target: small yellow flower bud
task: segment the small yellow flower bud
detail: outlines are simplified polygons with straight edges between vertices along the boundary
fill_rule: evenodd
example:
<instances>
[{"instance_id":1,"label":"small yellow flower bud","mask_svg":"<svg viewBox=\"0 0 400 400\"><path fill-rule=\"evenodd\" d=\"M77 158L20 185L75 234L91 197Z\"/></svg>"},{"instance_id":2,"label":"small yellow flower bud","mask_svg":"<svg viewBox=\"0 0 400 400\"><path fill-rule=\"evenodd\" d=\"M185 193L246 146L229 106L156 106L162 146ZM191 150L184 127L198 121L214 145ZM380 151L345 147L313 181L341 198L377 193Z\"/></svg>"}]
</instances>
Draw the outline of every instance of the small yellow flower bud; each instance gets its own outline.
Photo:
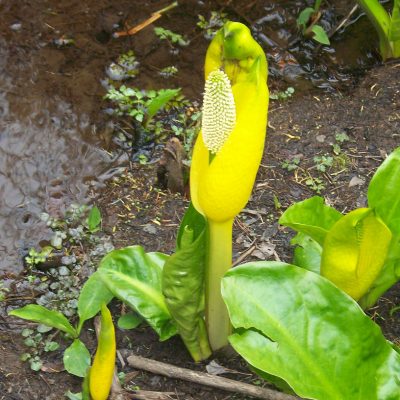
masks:
<instances>
[{"instance_id":1,"label":"small yellow flower bud","mask_svg":"<svg viewBox=\"0 0 400 400\"><path fill-rule=\"evenodd\" d=\"M218 153L228 138L234 127L236 122L236 112L235 103L230 81L227 75L222 70L213 70L208 76L205 85L205 89L203 102L202 129L204 144L212 154Z\"/></svg>"}]
</instances>

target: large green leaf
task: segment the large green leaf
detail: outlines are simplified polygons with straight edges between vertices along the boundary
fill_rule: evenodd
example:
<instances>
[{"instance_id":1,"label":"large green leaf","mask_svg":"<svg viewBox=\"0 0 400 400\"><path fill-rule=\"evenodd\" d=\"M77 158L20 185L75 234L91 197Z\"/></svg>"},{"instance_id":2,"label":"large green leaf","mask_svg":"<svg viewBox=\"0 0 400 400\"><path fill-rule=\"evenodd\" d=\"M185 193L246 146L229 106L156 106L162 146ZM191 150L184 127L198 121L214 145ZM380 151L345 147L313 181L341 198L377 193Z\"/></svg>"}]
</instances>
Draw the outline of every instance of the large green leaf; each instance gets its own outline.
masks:
<instances>
[{"instance_id":1,"label":"large green leaf","mask_svg":"<svg viewBox=\"0 0 400 400\"><path fill-rule=\"evenodd\" d=\"M79 296L78 303L78 314L80 318L78 329L79 332L82 326L85 321L93 317L98 314L101 309L102 304L108 304L111 300L113 298L113 294L109 291L107 287L103 282L98 273L99 272L94 272L85 283L82 288Z\"/></svg>"},{"instance_id":2,"label":"large green leaf","mask_svg":"<svg viewBox=\"0 0 400 400\"><path fill-rule=\"evenodd\" d=\"M177 333L176 327L167 308L161 288L161 281L162 267L169 256L159 253L145 253L141 246L132 246L121 249L112 251L102 259L98 272L103 282L114 295L141 315L158 334L161 340L166 340Z\"/></svg>"},{"instance_id":3,"label":"large green leaf","mask_svg":"<svg viewBox=\"0 0 400 400\"><path fill-rule=\"evenodd\" d=\"M389 39L393 42L400 41L400 0L394 0L393 10L392 11L391 18L391 22L389 32Z\"/></svg>"},{"instance_id":4,"label":"large green leaf","mask_svg":"<svg viewBox=\"0 0 400 400\"><path fill-rule=\"evenodd\" d=\"M64 366L69 373L79 377L85 377L91 361L90 353L86 347L79 339L75 339L71 345L65 350L63 358Z\"/></svg>"},{"instance_id":5,"label":"large green leaf","mask_svg":"<svg viewBox=\"0 0 400 400\"><path fill-rule=\"evenodd\" d=\"M280 224L290 227L296 231L304 233L308 235L322 246L327 232L333 225L337 221L342 217L342 214L333 208L326 205L325 206L324 199L318 196L315 196L311 198L294 204L287 209L282 215L279 220Z\"/></svg>"},{"instance_id":6,"label":"large green leaf","mask_svg":"<svg viewBox=\"0 0 400 400\"><path fill-rule=\"evenodd\" d=\"M391 45L389 38L389 34L391 22L390 16L386 11L384 7L380 4L378 0L357 0L357 2L366 14L369 20L370 20L377 32L379 37L379 42L381 55L384 60L387 58L392 56L392 52Z\"/></svg>"},{"instance_id":7,"label":"large green leaf","mask_svg":"<svg viewBox=\"0 0 400 400\"><path fill-rule=\"evenodd\" d=\"M360 300L360 304L364 308L372 307L380 296L400 279L400 175L400 147L393 151L377 170L370 183L368 190L368 202L370 207L374 209L375 213L382 219L392 232L392 240L389 248L387 260L379 275L374 282L368 293Z\"/></svg>"},{"instance_id":8,"label":"large green leaf","mask_svg":"<svg viewBox=\"0 0 400 400\"><path fill-rule=\"evenodd\" d=\"M391 153L376 171L368 187L368 203L369 207L374 209L375 213L382 219L392 232L393 236L393 243L391 247L390 258L395 259L400 258L400 147Z\"/></svg>"},{"instance_id":9,"label":"large green leaf","mask_svg":"<svg viewBox=\"0 0 400 400\"><path fill-rule=\"evenodd\" d=\"M52 310L50 310L42 306L34 304L29 304L19 309L13 310L8 314L14 316L24 319L32 321L48 326L58 329L67 333L72 337L77 337L77 332L74 327L70 324L68 320L64 315L59 312Z\"/></svg>"},{"instance_id":10,"label":"large green leaf","mask_svg":"<svg viewBox=\"0 0 400 400\"><path fill-rule=\"evenodd\" d=\"M256 368L285 380L299 396L310 399L325 400L394 400L400 398L400 356L385 339L378 326L364 314L358 304L327 280L319 275L291 265L275 262L259 262L242 265L229 271L223 279L222 292L235 330L230 339L231 344L248 362Z\"/></svg>"},{"instance_id":11,"label":"large green leaf","mask_svg":"<svg viewBox=\"0 0 400 400\"><path fill-rule=\"evenodd\" d=\"M322 248L317 242L307 235L301 232L299 232L291 241L291 245L298 245L295 249L294 254L293 263L298 266L319 274L321 261Z\"/></svg>"},{"instance_id":12,"label":"large green leaf","mask_svg":"<svg viewBox=\"0 0 400 400\"><path fill-rule=\"evenodd\" d=\"M178 327L178 331L191 355L195 361L199 361L208 358L211 353L208 342L203 314L204 312L204 282L206 247L206 231L205 222L202 220L203 230L195 236L195 229L192 225L197 223L198 216L193 214L192 220L186 216L182 222L185 226L178 241L178 249L166 262L163 271L163 291L168 308Z\"/></svg>"},{"instance_id":13,"label":"large green leaf","mask_svg":"<svg viewBox=\"0 0 400 400\"><path fill-rule=\"evenodd\" d=\"M361 208L352 211L335 223L326 236L322 252L321 267L321 275L327 278L337 286L352 297L357 300L366 294L379 275L386 260L392 235L389 229L380 219L376 217L371 209Z\"/></svg>"}]
</instances>

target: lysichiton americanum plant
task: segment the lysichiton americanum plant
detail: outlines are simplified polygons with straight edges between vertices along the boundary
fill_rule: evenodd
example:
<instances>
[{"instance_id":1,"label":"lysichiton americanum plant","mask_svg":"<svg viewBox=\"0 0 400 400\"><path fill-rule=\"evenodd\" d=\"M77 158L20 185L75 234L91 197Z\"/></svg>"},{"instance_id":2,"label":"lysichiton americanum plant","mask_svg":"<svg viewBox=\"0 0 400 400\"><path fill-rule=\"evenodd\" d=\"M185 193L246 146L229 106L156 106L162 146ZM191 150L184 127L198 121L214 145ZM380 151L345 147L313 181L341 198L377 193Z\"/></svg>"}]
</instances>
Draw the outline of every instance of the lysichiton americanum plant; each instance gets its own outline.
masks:
<instances>
[{"instance_id":1,"label":"lysichiton americanum plant","mask_svg":"<svg viewBox=\"0 0 400 400\"><path fill-rule=\"evenodd\" d=\"M35 305L12 311L13 315L50 325L67 333L74 341L64 354L66 369L85 378L82 397L100 400L107 398L115 362L115 335L111 316L106 305L113 297L120 299L153 328L163 341L178 333L195 361L203 360L229 342L247 361L258 374L282 389L308 399L327 400L398 400L400 396L400 355L394 345L386 340L378 327L363 311L357 301L370 306L398 277L399 268L400 208L400 149L396 150L377 171L369 187L369 208L357 210L343 216L317 198L295 205L282 216L281 222L301 232L296 240L301 246L297 252L298 266L277 262L251 262L232 269L232 225L235 217L248 201L263 152L268 106L267 65L264 53L243 24L228 21L213 39L207 52L205 66L205 88L202 127L194 148L190 178L192 201L182 220L177 236L176 251L171 256L156 252L146 253L141 246L132 246L112 251L102 259L98 269L83 286L78 303L79 320L75 328L64 316ZM102 325L98 340L98 349L89 374L90 355L78 337L84 322L101 311Z\"/></svg>"},{"instance_id":2,"label":"lysichiton americanum plant","mask_svg":"<svg viewBox=\"0 0 400 400\"><path fill-rule=\"evenodd\" d=\"M206 217L208 229L207 251L205 277L205 318L211 349L216 350L226 345L230 327L229 317L220 293L221 279L232 263L232 225L235 217L245 205L249 199L259 165L263 154L268 107L267 68L265 55L262 49L251 36L248 28L238 23L227 23L217 34L211 43L207 52L205 66L206 85L205 89L202 128L194 147L190 177L191 193L193 205L197 211Z\"/></svg>"},{"instance_id":3,"label":"lysichiton americanum plant","mask_svg":"<svg viewBox=\"0 0 400 400\"><path fill-rule=\"evenodd\" d=\"M221 295L221 279L232 264L232 225L235 217L248 201L263 152L267 120L268 98L266 57L261 47L252 37L249 29L242 24L228 21L213 39L206 54L205 67L205 86L203 108L202 129L194 146L190 178L192 202L181 224L177 239L176 253L168 257L159 253L145 253L141 247L136 246L114 251L104 258L97 273L112 294L128 304L142 316L158 333L162 341L179 332L194 360L199 361L209 357L213 351L226 346L231 328L227 310Z\"/></svg>"},{"instance_id":4,"label":"lysichiton americanum plant","mask_svg":"<svg viewBox=\"0 0 400 400\"><path fill-rule=\"evenodd\" d=\"M368 190L368 207L354 210L345 215L326 205L321 197L316 196L293 205L287 209L281 217L279 222L299 232L292 242L297 245L295 251L294 264L311 270L324 276L366 308L373 306L381 295L400 279L400 148L396 148L378 169L371 180Z\"/></svg>"}]
</instances>

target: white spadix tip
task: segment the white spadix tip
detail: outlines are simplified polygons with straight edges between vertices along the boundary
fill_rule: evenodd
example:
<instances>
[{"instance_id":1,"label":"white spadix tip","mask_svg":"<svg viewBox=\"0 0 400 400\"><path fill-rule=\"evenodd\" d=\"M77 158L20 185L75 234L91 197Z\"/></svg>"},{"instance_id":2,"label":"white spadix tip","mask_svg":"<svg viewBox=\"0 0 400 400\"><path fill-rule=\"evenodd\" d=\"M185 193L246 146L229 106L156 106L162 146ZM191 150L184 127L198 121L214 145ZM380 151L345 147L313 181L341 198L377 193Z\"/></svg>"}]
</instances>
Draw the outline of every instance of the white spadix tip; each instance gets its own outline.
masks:
<instances>
[{"instance_id":1,"label":"white spadix tip","mask_svg":"<svg viewBox=\"0 0 400 400\"><path fill-rule=\"evenodd\" d=\"M202 133L204 142L206 146L211 153L216 154L221 149L234 127L236 122L236 109L230 81L227 75L222 70L214 70L208 76L205 85L205 89L203 101L202 124Z\"/></svg>"}]
</instances>

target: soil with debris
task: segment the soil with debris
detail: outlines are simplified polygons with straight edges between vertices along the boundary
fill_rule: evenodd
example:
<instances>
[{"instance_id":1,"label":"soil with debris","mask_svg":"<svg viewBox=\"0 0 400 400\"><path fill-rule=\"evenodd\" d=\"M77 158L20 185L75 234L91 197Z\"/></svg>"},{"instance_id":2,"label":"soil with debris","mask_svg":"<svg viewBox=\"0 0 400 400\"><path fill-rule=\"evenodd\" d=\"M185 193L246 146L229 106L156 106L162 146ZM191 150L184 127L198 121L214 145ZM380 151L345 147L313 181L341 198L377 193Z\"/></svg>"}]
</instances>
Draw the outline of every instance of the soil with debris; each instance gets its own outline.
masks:
<instances>
[{"instance_id":1,"label":"soil with debris","mask_svg":"<svg viewBox=\"0 0 400 400\"><path fill-rule=\"evenodd\" d=\"M366 204L366 191L371 176L382 161L400 142L400 62L390 62L368 70L362 80L349 89L331 94L317 90L299 93L284 101L270 101L268 136L264 155L251 199L234 223L234 261L267 260L291 261L293 250L289 243L294 232L277 224L278 217L292 203L313 196L319 191L328 203L343 213ZM77 109L83 108L101 125L107 122L106 117L94 115L100 113L102 90L99 82L105 64L128 49L134 48L143 70L137 81L139 87L161 87L165 82L155 79L154 66L161 67L171 64L169 49L159 45L150 28L124 41L112 41L110 34L114 24L124 22L132 26L146 19L151 12L166 6L165 2L149 1L142 7L133 6L131 0L112 5L104 1L86 1L82 12L82 2L68 1L58 6L55 14L49 1L34 1L33 8L29 2L6 9L7 25L14 19L31 18L31 25L24 32L26 43L17 48L41 57L44 72L50 68L58 72L47 81L44 76L38 78L44 93L49 90L55 90L72 101ZM140 243L146 250L170 253L174 250L176 231L188 202L187 197L157 188L157 164L143 165L129 163L122 174L107 181L103 189L92 193L102 212L104 233L111 235L116 248ZM0 400L63 399L65 391L80 392L81 381L62 371L61 350L49 354L44 370L36 373L18 359L26 349L18 332L29 324L13 318L3 317L0 326ZM188 97L199 100L203 85L202 62L207 44L195 27L197 14L214 9L210 3L188 1L163 19L162 26L184 33L193 40L191 48L183 49L174 60L180 71L178 76L167 81L168 86L181 86ZM131 353L187 368L205 371L209 361L196 364L192 362L180 339L175 337L166 342L159 342L157 336L149 328L140 327L132 331L118 331L118 347L124 359ZM166 378L141 371L134 371L119 361L118 370L125 372L130 386L144 390L169 393L170 398L189 400L212 399L246 399L242 395L213 390L199 385ZM400 344L399 311L392 312L400 303L400 285L395 285L379 302L370 315L380 326L388 339ZM50 37L51 27L65 23L65 15L74 20L62 31L75 37L77 45L62 49L32 47L32 34ZM223 376L250 383L266 385L248 370L244 361L239 356L222 354L215 357L217 363L232 371ZM322 172L315 167L314 156L332 156L335 161ZM82 339L92 352L95 348L94 330L88 330ZM337 135L344 133L349 137L336 148L337 155L333 156L333 145L338 145ZM272 78L269 85L274 89L285 86L279 78ZM281 167L284 163L298 166L291 171ZM80 90L80 84L86 89L91 86L90 94ZM239 18L230 7L230 17ZM110 144L110 138L106 136L104 144ZM120 311L121 306L115 303L115 310ZM45 21L36 17L46 15Z\"/></svg>"}]
</instances>

